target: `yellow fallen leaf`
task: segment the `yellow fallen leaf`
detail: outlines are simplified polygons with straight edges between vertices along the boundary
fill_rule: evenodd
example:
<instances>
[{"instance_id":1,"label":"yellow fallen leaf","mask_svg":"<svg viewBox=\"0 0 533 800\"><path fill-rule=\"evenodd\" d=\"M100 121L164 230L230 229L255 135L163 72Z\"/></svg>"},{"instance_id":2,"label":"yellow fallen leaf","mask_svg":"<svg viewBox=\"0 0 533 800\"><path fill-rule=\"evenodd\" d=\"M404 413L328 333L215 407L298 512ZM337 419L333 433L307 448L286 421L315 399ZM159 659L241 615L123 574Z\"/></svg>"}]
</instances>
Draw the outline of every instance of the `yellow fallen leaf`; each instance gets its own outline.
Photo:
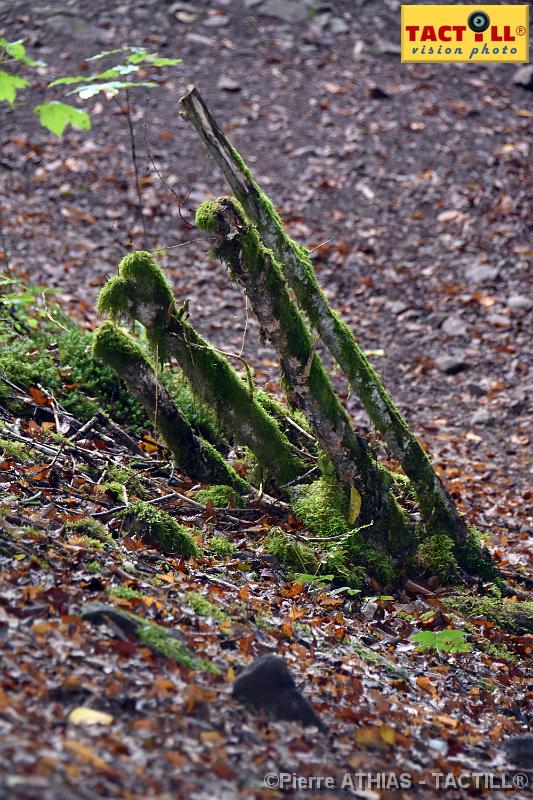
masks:
<instances>
[{"instance_id":1,"label":"yellow fallen leaf","mask_svg":"<svg viewBox=\"0 0 533 800\"><path fill-rule=\"evenodd\" d=\"M350 498L348 520L348 524L354 524L358 517L361 509L361 496L356 489L352 485L350 492Z\"/></svg>"},{"instance_id":2,"label":"yellow fallen leaf","mask_svg":"<svg viewBox=\"0 0 533 800\"><path fill-rule=\"evenodd\" d=\"M396 738L396 732L391 726L387 725L383 725L380 729L379 733L383 741L387 744L391 746L395 744Z\"/></svg>"},{"instance_id":3,"label":"yellow fallen leaf","mask_svg":"<svg viewBox=\"0 0 533 800\"><path fill-rule=\"evenodd\" d=\"M92 725L96 724L105 725L110 725L114 718L109 714L86 707L76 707L70 712L68 719L69 722L76 725Z\"/></svg>"}]
</instances>

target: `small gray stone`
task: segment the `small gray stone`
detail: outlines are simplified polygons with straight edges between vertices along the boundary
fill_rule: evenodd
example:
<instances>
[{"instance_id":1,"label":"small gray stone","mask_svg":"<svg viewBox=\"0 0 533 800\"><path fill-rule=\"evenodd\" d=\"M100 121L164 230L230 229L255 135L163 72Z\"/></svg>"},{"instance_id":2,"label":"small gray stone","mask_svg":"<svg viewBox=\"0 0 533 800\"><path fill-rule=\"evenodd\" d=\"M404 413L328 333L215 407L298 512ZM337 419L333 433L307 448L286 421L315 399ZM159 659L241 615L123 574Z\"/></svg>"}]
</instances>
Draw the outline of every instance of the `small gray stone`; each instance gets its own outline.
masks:
<instances>
[{"instance_id":1,"label":"small gray stone","mask_svg":"<svg viewBox=\"0 0 533 800\"><path fill-rule=\"evenodd\" d=\"M469 282L473 284L479 284L488 281L493 281L498 277L499 271L499 267L486 264L479 263L469 266L466 270L466 277Z\"/></svg>"},{"instance_id":2,"label":"small gray stone","mask_svg":"<svg viewBox=\"0 0 533 800\"><path fill-rule=\"evenodd\" d=\"M217 83L217 88L225 91L232 92L236 92L241 90L241 86L238 81L229 76L221 75Z\"/></svg>"},{"instance_id":3,"label":"small gray stone","mask_svg":"<svg viewBox=\"0 0 533 800\"><path fill-rule=\"evenodd\" d=\"M201 10L199 6L191 3L185 2L175 2L167 9L168 13L173 17L176 13L183 12L196 15L201 14Z\"/></svg>"},{"instance_id":4,"label":"small gray stone","mask_svg":"<svg viewBox=\"0 0 533 800\"><path fill-rule=\"evenodd\" d=\"M408 308L408 304L401 300L397 300L392 302L389 306L390 309L393 314L398 315L404 312Z\"/></svg>"},{"instance_id":5,"label":"small gray stone","mask_svg":"<svg viewBox=\"0 0 533 800\"><path fill-rule=\"evenodd\" d=\"M225 16L215 16L209 17L203 21L203 24L208 27L217 28L227 26L229 23L229 17Z\"/></svg>"},{"instance_id":6,"label":"small gray stone","mask_svg":"<svg viewBox=\"0 0 533 800\"><path fill-rule=\"evenodd\" d=\"M46 30L53 33L81 40L95 40L100 41L106 38L105 31L84 18L71 14L57 13L47 19L46 24Z\"/></svg>"},{"instance_id":7,"label":"small gray stone","mask_svg":"<svg viewBox=\"0 0 533 800\"><path fill-rule=\"evenodd\" d=\"M511 323L508 317L502 314L492 313L487 316L487 322L492 325L496 327L509 327Z\"/></svg>"},{"instance_id":8,"label":"small gray stone","mask_svg":"<svg viewBox=\"0 0 533 800\"><path fill-rule=\"evenodd\" d=\"M185 37L186 40L194 44L197 44L203 46L212 46L215 44L215 40L210 38L211 37L201 35L194 32L188 32Z\"/></svg>"},{"instance_id":9,"label":"small gray stone","mask_svg":"<svg viewBox=\"0 0 533 800\"><path fill-rule=\"evenodd\" d=\"M522 87L533 91L533 64L528 64L518 69L514 75L513 79L513 83Z\"/></svg>"},{"instance_id":10,"label":"small gray stone","mask_svg":"<svg viewBox=\"0 0 533 800\"><path fill-rule=\"evenodd\" d=\"M336 35L348 33L350 31L350 27L348 23L343 19L339 17L333 17L329 23L329 29L332 34Z\"/></svg>"},{"instance_id":11,"label":"small gray stone","mask_svg":"<svg viewBox=\"0 0 533 800\"><path fill-rule=\"evenodd\" d=\"M310 2L309 0L266 0L259 8L259 13L266 16L270 16L285 22L292 23L303 22L320 9L324 7L324 4Z\"/></svg>"},{"instance_id":12,"label":"small gray stone","mask_svg":"<svg viewBox=\"0 0 533 800\"><path fill-rule=\"evenodd\" d=\"M463 336L467 334L467 326L463 319L459 316L450 316L445 319L441 327L444 333L445 333L449 336Z\"/></svg>"},{"instance_id":13,"label":"small gray stone","mask_svg":"<svg viewBox=\"0 0 533 800\"><path fill-rule=\"evenodd\" d=\"M435 368L444 373L450 375L455 375L469 369L471 365L465 360L464 355L458 355L443 355L434 360Z\"/></svg>"},{"instance_id":14,"label":"small gray stone","mask_svg":"<svg viewBox=\"0 0 533 800\"><path fill-rule=\"evenodd\" d=\"M533 305L533 300L526 296L522 295L511 295L506 301L506 306L512 310L529 310Z\"/></svg>"},{"instance_id":15,"label":"small gray stone","mask_svg":"<svg viewBox=\"0 0 533 800\"><path fill-rule=\"evenodd\" d=\"M474 425L493 425L496 421L494 416L485 408L479 408L474 414L471 419L471 423Z\"/></svg>"}]
</instances>

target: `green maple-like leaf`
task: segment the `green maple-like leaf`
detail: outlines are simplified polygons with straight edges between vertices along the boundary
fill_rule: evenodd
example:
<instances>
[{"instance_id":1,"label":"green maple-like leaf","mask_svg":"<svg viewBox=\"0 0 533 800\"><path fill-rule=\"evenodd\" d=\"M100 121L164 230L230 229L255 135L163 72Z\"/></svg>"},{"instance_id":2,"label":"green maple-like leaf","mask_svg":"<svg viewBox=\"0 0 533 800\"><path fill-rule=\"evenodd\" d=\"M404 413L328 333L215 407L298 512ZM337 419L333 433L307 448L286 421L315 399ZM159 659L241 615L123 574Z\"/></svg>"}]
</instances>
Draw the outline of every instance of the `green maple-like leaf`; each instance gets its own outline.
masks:
<instances>
[{"instance_id":1,"label":"green maple-like leaf","mask_svg":"<svg viewBox=\"0 0 533 800\"><path fill-rule=\"evenodd\" d=\"M79 83L83 83L87 84L88 81L105 81L126 74L133 72L137 72L139 68L137 66L130 64L120 64L102 72L89 76L69 76L56 79L47 84L50 88L59 85L71 85Z\"/></svg>"},{"instance_id":2,"label":"green maple-like leaf","mask_svg":"<svg viewBox=\"0 0 533 800\"><path fill-rule=\"evenodd\" d=\"M8 73L0 69L0 101L6 100L12 108L13 107L16 95L17 89L25 87L29 85L29 81L19 77L19 76Z\"/></svg>"},{"instance_id":3,"label":"green maple-like leaf","mask_svg":"<svg viewBox=\"0 0 533 800\"><path fill-rule=\"evenodd\" d=\"M114 97L122 89L128 88L145 87L151 88L158 85L154 82L135 82L109 81L108 82L100 83L87 84L70 91L68 94L77 93L81 99L88 99L102 92L109 98Z\"/></svg>"},{"instance_id":4,"label":"green maple-like leaf","mask_svg":"<svg viewBox=\"0 0 533 800\"><path fill-rule=\"evenodd\" d=\"M52 101L35 106L34 111L38 114L41 125L60 137L68 125L84 130L91 130L91 121L88 113L73 106L55 101Z\"/></svg>"},{"instance_id":5,"label":"green maple-like leaf","mask_svg":"<svg viewBox=\"0 0 533 800\"><path fill-rule=\"evenodd\" d=\"M35 67L40 66L47 66L44 61L32 59L27 55L25 47L21 39L13 42L9 42L4 38L0 38L0 48L3 48L7 55L14 60L19 61L29 66Z\"/></svg>"}]
</instances>

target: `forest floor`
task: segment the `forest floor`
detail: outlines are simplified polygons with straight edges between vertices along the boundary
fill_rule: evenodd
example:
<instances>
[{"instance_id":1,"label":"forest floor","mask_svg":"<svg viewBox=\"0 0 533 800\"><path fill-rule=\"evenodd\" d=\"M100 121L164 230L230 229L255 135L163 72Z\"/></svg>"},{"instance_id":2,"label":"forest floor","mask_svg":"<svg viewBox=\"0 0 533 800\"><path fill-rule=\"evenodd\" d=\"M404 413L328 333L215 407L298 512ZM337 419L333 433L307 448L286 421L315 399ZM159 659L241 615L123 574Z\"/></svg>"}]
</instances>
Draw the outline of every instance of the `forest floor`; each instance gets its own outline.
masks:
<instances>
[{"instance_id":1,"label":"forest floor","mask_svg":"<svg viewBox=\"0 0 533 800\"><path fill-rule=\"evenodd\" d=\"M188 298L191 320L218 347L243 353L261 384L279 391L277 362L220 264L208 257L209 244L183 222L204 198L228 192L190 125L178 118L178 97L194 82L280 211L292 236L313 250L313 262L328 296L357 334L398 405L430 452L459 506L484 535L505 573L525 573L531 566L531 277L531 93L513 83L514 66L399 65L397 2L337 2L298 22L281 19L290 5L298 18L300 2L123 2L117 6L95 3L0 3L0 34L10 40L25 37L28 50L55 67L15 110L1 113L1 209L10 267L32 283L58 288L61 305L81 326L95 327L94 298L125 252L143 239L136 217L132 168L124 119L104 100L92 100L93 131L56 140L39 127L30 110L52 77L84 69L83 58L123 43L143 45L184 60L173 79L151 95L138 94L134 114L143 166L142 187L150 238L181 302ZM51 467L43 413L50 400L36 393L26 396L36 412L17 429L36 446L28 463L4 454L2 485L9 506L5 533L18 529L15 550L1 547L0 799L278 797L261 783L268 772L332 776L341 784L344 772L410 773L415 785L383 796L436 796L434 773L494 772L507 768L500 741L530 723L531 693L526 680L532 637L502 630L482 616L464 622L449 614L438 591L404 592L363 602L332 594L326 587L289 583L261 551L260 540L273 524L293 525L274 510L253 501L240 516L190 506L196 490L183 476L164 477L150 461L165 459L158 446L136 465L148 499L171 496L159 504L208 537L221 532L239 548L228 559L208 554L190 562L163 556L126 537L95 550L63 527L76 514L105 512L114 502L96 492L77 467L90 458L104 471L112 462L129 463L131 454L98 435L78 443L84 451L60 451ZM231 679L252 656L280 652L332 733L328 736L257 718L230 698ZM97 628L79 616L86 601L112 602L182 632L193 650L212 660L221 672L196 672L152 653L109 627ZM414 631L468 625L472 651L462 654L418 653L409 638ZM74 725L68 718L74 706L97 708L111 715L105 726ZM367 426L363 412L337 375L336 382L358 426ZM157 168L182 199L182 207L155 174L146 155L146 140ZM101 519L118 535L121 523L109 512ZM204 594L219 611L201 606L190 592ZM453 797L469 796L465 788L447 792ZM361 796L381 797L377 786Z\"/></svg>"}]
</instances>

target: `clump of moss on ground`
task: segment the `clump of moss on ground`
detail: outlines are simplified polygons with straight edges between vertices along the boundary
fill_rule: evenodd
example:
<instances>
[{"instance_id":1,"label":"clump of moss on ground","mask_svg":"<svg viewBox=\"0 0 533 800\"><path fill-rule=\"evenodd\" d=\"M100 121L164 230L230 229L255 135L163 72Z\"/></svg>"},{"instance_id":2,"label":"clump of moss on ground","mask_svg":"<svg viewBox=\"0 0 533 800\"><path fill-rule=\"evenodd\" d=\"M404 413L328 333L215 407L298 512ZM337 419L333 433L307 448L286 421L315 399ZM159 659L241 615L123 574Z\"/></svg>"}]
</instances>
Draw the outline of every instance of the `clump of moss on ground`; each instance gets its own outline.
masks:
<instances>
[{"instance_id":1,"label":"clump of moss on ground","mask_svg":"<svg viewBox=\"0 0 533 800\"><path fill-rule=\"evenodd\" d=\"M66 524L66 529L70 531L90 539L95 540L104 544L114 544L114 540L111 534L102 523L90 516L86 516Z\"/></svg>"},{"instance_id":2,"label":"clump of moss on ground","mask_svg":"<svg viewBox=\"0 0 533 800\"><path fill-rule=\"evenodd\" d=\"M445 604L471 620L477 617L484 618L492 622L503 630L515 634L533 633L533 601L523 601L513 602L512 600L499 597L462 595L457 595L446 598Z\"/></svg>"},{"instance_id":3,"label":"clump of moss on ground","mask_svg":"<svg viewBox=\"0 0 533 800\"><path fill-rule=\"evenodd\" d=\"M222 537L218 536L214 536L209 540L207 542L207 547L215 553L219 557L230 557L237 549L237 545Z\"/></svg>"},{"instance_id":4,"label":"clump of moss on ground","mask_svg":"<svg viewBox=\"0 0 533 800\"><path fill-rule=\"evenodd\" d=\"M290 570L302 573L314 574L318 572L319 566L319 562L312 548L296 541L293 537L286 533L280 527L273 527L265 543L265 548L267 552L276 557L282 566Z\"/></svg>"},{"instance_id":5,"label":"clump of moss on ground","mask_svg":"<svg viewBox=\"0 0 533 800\"><path fill-rule=\"evenodd\" d=\"M341 535L347 532L350 527L347 521L348 503L346 496L334 478L324 477L308 485L297 487L294 493L293 508L295 516L303 522L311 531L319 536L327 537Z\"/></svg>"},{"instance_id":6,"label":"clump of moss on ground","mask_svg":"<svg viewBox=\"0 0 533 800\"><path fill-rule=\"evenodd\" d=\"M221 622L229 620L229 616L204 596L198 592L188 592L184 595L184 599L187 605L191 607L196 614L201 617L210 617Z\"/></svg>"},{"instance_id":7,"label":"clump of moss on ground","mask_svg":"<svg viewBox=\"0 0 533 800\"><path fill-rule=\"evenodd\" d=\"M107 473L111 481L125 487L129 495L133 495L140 500L146 499L147 495L147 491L142 480L134 470L129 467L113 464L108 467Z\"/></svg>"},{"instance_id":8,"label":"clump of moss on ground","mask_svg":"<svg viewBox=\"0 0 533 800\"><path fill-rule=\"evenodd\" d=\"M196 500L206 506L211 501L216 508L227 508L228 506L239 507L243 507L243 501L239 494L231 486L223 485L214 485L209 488L201 490L196 494Z\"/></svg>"},{"instance_id":9,"label":"clump of moss on ground","mask_svg":"<svg viewBox=\"0 0 533 800\"><path fill-rule=\"evenodd\" d=\"M143 593L128 586L119 585L121 586L114 586L109 589L109 594L110 596L128 600L136 599L140 599L144 597Z\"/></svg>"},{"instance_id":10,"label":"clump of moss on ground","mask_svg":"<svg viewBox=\"0 0 533 800\"><path fill-rule=\"evenodd\" d=\"M133 503L121 512L125 522L126 531L139 535L148 544L157 546L165 553L177 553L186 558L198 555L198 549L189 529L174 519L171 515L149 503L140 500Z\"/></svg>"},{"instance_id":11,"label":"clump of moss on ground","mask_svg":"<svg viewBox=\"0 0 533 800\"><path fill-rule=\"evenodd\" d=\"M197 658L193 655L179 633L152 622L146 620L134 613L99 603L91 603L84 607L81 612L82 618L98 622L112 620L129 636L133 637L142 645L147 647L157 654L173 659L178 663L195 670L203 670L218 674L221 671L207 660Z\"/></svg>"},{"instance_id":12,"label":"clump of moss on ground","mask_svg":"<svg viewBox=\"0 0 533 800\"><path fill-rule=\"evenodd\" d=\"M472 526L468 524L468 538L464 544L456 547L456 553L457 559L460 565L467 573L481 577L486 581L494 581L501 584L501 577L498 569L492 560L489 552L478 530Z\"/></svg>"},{"instance_id":13,"label":"clump of moss on ground","mask_svg":"<svg viewBox=\"0 0 533 800\"><path fill-rule=\"evenodd\" d=\"M20 462L25 462L33 460L32 450L22 443L0 438L0 451L3 451L4 456L10 456Z\"/></svg>"},{"instance_id":14,"label":"clump of moss on ground","mask_svg":"<svg viewBox=\"0 0 533 800\"><path fill-rule=\"evenodd\" d=\"M459 574L459 569L455 553L455 543L451 538L443 534L434 534L422 542L417 549L415 555L415 563L421 571L437 576L442 583L449 583L457 579Z\"/></svg>"},{"instance_id":15,"label":"clump of moss on ground","mask_svg":"<svg viewBox=\"0 0 533 800\"><path fill-rule=\"evenodd\" d=\"M82 421L86 421L102 409L109 412L116 422L130 428L146 425L146 417L143 409L130 395L124 382L111 370L92 358L92 334L73 327L63 331L37 331L32 335L3 335L0 357L0 371L13 383L23 389L40 384L53 393L65 409ZM2 396L7 397L14 391L2 384Z\"/></svg>"}]
</instances>

